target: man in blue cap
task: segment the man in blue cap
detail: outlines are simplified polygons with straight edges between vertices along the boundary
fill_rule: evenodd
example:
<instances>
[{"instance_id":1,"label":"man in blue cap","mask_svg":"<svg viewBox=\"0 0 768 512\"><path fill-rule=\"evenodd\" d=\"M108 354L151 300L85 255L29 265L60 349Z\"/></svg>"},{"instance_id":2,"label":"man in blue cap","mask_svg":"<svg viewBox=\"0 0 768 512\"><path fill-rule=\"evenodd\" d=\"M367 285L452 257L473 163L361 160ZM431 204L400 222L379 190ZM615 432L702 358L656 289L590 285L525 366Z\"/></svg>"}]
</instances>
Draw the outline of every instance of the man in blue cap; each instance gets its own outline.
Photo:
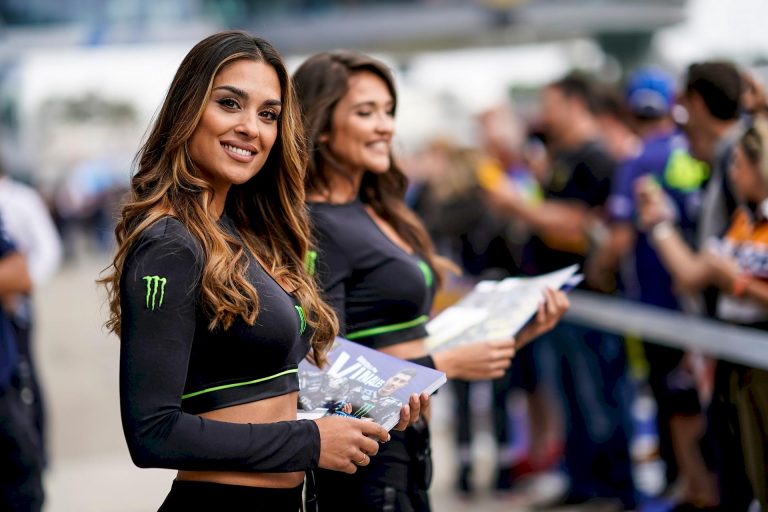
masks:
<instances>
[{"instance_id":1,"label":"man in blue cap","mask_svg":"<svg viewBox=\"0 0 768 512\"><path fill-rule=\"evenodd\" d=\"M643 303L674 310L682 309L681 298L674 293L672 280L660 261L651 243L650 235L639 231L636 225L635 184L639 177L650 176L663 188L670 200L670 207L676 212L677 224L689 243L694 243L703 187L710 175L707 166L689 156L687 139L677 128L672 116L675 103L675 92L672 78L661 69L641 68L632 74L627 82L625 99L636 131L643 141L642 152L618 168L606 207L609 235L588 265L589 278L603 282L618 268L623 296ZM713 476L706 468L698 442L703 434L705 424L694 376L684 363L684 351L646 342L644 347L649 366L648 380L658 405L657 421L661 455L667 467L667 482L680 482L682 501L716 505L717 499Z\"/></svg>"}]
</instances>

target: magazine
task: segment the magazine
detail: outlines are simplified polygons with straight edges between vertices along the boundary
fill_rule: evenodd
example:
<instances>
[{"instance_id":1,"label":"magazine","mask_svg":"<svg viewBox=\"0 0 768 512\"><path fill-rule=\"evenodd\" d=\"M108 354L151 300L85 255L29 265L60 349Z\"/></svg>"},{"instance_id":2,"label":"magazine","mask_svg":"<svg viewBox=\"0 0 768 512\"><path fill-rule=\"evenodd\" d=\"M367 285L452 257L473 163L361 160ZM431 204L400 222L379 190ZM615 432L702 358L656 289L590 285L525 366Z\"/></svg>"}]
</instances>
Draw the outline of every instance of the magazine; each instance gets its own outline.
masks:
<instances>
[{"instance_id":1,"label":"magazine","mask_svg":"<svg viewBox=\"0 0 768 512\"><path fill-rule=\"evenodd\" d=\"M410 395L425 393L431 394L446 382L445 373L400 359L342 338L337 338L327 356L328 361L322 370L305 359L299 365L299 419L313 419L329 414L337 414L360 418L370 418L389 430L399 422L401 406L408 402Z\"/></svg>"},{"instance_id":2,"label":"magazine","mask_svg":"<svg viewBox=\"0 0 768 512\"><path fill-rule=\"evenodd\" d=\"M458 302L446 309L429 322L426 327L429 335L426 341L428 352L435 352L469 342L508 338L517 334L537 312L543 296L544 289L569 289L575 287L584 277L577 273L579 265L573 265L554 272L533 277L519 277L509 278L498 281L481 281L465 296Z\"/></svg>"}]
</instances>

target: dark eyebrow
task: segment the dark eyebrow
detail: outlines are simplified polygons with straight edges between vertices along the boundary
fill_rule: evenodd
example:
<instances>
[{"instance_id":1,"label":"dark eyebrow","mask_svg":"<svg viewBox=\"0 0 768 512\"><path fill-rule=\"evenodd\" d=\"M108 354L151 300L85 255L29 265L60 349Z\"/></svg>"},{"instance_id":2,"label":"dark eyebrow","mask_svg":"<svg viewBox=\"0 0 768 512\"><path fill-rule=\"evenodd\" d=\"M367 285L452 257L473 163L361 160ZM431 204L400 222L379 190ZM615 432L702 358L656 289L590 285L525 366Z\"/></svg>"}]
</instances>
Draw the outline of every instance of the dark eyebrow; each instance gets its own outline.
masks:
<instances>
[{"instance_id":1,"label":"dark eyebrow","mask_svg":"<svg viewBox=\"0 0 768 512\"><path fill-rule=\"evenodd\" d=\"M231 85L223 85L215 88L212 90L226 90L232 93L240 98L245 101L248 101L249 95L246 91ZM282 107L282 101L275 99L267 100L263 103L264 106L275 107Z\"/></svg>"},{"instance_id":2,"label":"dark eyebrow","mask_svg":"<svg viewBox=\"0 0 768 512\"><path fill-rule=\"evenodd\" d=\"M272 99L270 100L266 100L263 104L263 106L272 107L277 107L282 108L282 103L280 100Z\"/></svg>"},{"instance_id":3,"label":"dark eyebrow","mask_svg":"<svg viewBox=\"0 0 768 512\"><path fill-rule=\"evenodd\" d=\"M376 102L374 101L364 101L353 105L352 107L353 109L361 107L366 106L376 107ZM384 105L387 107L392 107L394 103L395 102L389 101Z\"/></svg>"},{"instance_id":4,"label":"dark eyebrow","mask_svg":"<svg viewBox=\"0 0 768 512\"><path fill-rule=\"evenodd\" d=\"M249 97L248 93L243 90L231 85L221 85L213 89L215 90L219 90L221 89L226 90L232 93L240 98L247 101Z\"/></svg>"}]
</instances>

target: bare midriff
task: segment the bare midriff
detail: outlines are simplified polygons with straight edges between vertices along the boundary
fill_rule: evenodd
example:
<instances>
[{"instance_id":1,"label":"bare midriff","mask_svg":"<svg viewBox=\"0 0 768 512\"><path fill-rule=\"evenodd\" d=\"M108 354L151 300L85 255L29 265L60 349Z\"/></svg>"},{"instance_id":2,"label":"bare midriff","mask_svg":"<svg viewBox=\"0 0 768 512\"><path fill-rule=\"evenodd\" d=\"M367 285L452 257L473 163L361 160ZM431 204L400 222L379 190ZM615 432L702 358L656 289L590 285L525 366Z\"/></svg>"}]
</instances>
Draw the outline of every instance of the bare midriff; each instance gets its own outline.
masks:
<instances>
[{"instance_id":1,"label":"bare midriff","mask_svg":"<svg viewBox=\"0 0 768 512\"><path fill-rule=\"evenodd\" d=\"M200 414L199 416L209 419L234 423L267 423L296 420L297 416L297 391L288 394L248 403L224 408ZM269 488L294 488L302 484L304 479L304 472L272 473L241 472L201 471L179 471L176 479L183 480L202 481L233 485Z\"/></svg>"},{"instance_id":2,"label":"bare midriff","mask_svg":"<svg viewBox=\"0 0 768 512\"><path fill-rule=\"evenodd\" d=\"M427 352L423 338L416 339L379 348L377 350L401 359L413 359L425 356Z\"/></svg>"}]
</instances>

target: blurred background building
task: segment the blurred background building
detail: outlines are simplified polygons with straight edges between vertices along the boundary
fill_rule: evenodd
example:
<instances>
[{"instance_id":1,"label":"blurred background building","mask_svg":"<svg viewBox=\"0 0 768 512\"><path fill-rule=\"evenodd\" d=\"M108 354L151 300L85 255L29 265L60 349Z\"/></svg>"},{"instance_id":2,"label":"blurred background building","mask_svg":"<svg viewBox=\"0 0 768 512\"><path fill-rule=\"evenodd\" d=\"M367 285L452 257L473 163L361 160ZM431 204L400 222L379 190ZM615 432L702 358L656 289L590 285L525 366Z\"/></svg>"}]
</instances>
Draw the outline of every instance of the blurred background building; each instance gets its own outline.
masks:
<instances>
[{"instance_id":1,"label":"blurred background building","mask_svg":"<svg viewBox=\"0 0 768 512\"><path fill-rule=\"evenodd\" d=\"M133 153L182 56L193 43L212 31L227 28L246 29L272 41L294 64L315 50L349 47L375 53L397 68L405 106L399 118L402 144L416 145L426 128L451 126L452 135L468 136L462 114L472 114L518 91L515 100L525 106L527 92L574 67L597 72L616 82L624 71L649 60L676 69L693 57L728 56L748 65L763 65L766 46L759 23L768 8L761 0L739 0L739 10L716 0L421 0L297 0L293 1L205 0L3 0L0 4L0 146L11 173L51 188L85 160L98 160L103 170L125 178Z\"/></svg>"}]
</instances>

